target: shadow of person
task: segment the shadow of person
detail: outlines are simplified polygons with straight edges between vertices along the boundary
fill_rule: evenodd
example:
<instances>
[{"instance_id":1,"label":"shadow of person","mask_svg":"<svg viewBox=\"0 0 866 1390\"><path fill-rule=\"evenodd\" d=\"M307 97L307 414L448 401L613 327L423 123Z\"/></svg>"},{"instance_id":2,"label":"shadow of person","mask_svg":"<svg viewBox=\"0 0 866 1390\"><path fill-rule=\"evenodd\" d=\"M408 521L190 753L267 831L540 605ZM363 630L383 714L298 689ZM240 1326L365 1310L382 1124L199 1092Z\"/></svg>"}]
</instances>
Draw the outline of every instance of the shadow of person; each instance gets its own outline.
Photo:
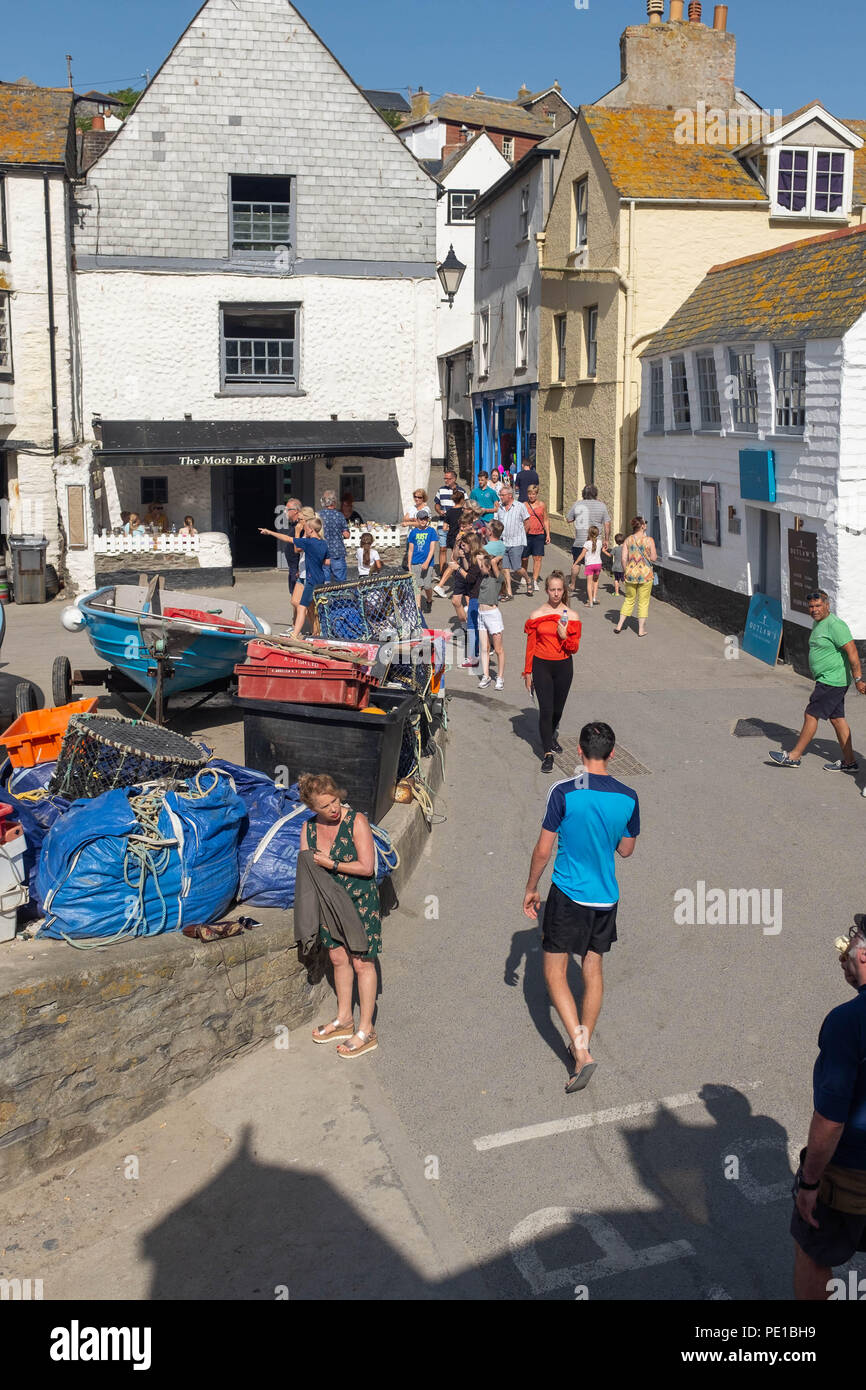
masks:
<instances>
[{"instance_id":1,"label":"shadow of person","mask_svg":"<svg viewBox=\"0 0 866 1390\"><path fill-rule=\"evenodd\" d=\"M749 1097L729 1085L705 1085L698 1094L713 1124L688 1123L685 1109L660 1107L651 1125L627 1130L625 1136L637 1175L666 1211L666 1234L684 1235L697 1248L702 1270L709 1283L721 1286L732 1299L779 1297L779 1281L790 1262L788 1223L793 1175L788 1155L786 1130L771 1117L753 1113Z\"/></svg>"},{"instance_id":2,"label":"shadow of person","mask_svg":"<svg viewBox=\"0 0 866 1390\"><path fill-rule=\"evenodd\" d=\"M538 725L538 714L537 707L533 704L530 708L524 709L510 717L513 733L520 739L529 745L533 752L539 757L543 757Z\"/></svg>"},{"instance_id":3,"label":"shadow of person","mask_svg":"<svg viewBox=\"0 0 866 1390\"><path fill-rule=\"evenodd\" d=\"M753 732L745 736L761 737L790 750L796 742L800 729L795 730L776 722L752 717L745 717L737 722L751 726ZM841 755L837 740L818 736L812 740L803 757L816 756L828 761L836 761Z\"/></svg>"},{"instance_id":4,"label":"shadow of person","mask_svg":"<svg viewBox=\"0 0 866 1390\"><path fill-rule=\"evenodd\" d=\"M504 983L514 989L520 982L519 968L524 965L522 980L524 997L528 1013L540 1036L566 1068L571 1072L574 1058L555 1020L543 973L543 953L539 926L514 932L504 970ZM582 974L574 959L570 957L567 969L568 981L580 1009L582 998ZM539 909L539 923L543 917L544 903Z\"/></svg>"},{"instance_id":5,"label":"shadow of person","mask_svg":"<svg viewBox=\"0 0 866 1390\"><path fill-rule=\"evenodd\" d=\"M438 1286L425 1280L320 1173L262 1162L256 1157L252 1126L245 1127L236 1152L211 1181L147 1232L141 1240L142 1254L154 1264L148 1298L155 1300L382 1300L460 1298L455 1286Z\"/></svg>"}]
</instances>

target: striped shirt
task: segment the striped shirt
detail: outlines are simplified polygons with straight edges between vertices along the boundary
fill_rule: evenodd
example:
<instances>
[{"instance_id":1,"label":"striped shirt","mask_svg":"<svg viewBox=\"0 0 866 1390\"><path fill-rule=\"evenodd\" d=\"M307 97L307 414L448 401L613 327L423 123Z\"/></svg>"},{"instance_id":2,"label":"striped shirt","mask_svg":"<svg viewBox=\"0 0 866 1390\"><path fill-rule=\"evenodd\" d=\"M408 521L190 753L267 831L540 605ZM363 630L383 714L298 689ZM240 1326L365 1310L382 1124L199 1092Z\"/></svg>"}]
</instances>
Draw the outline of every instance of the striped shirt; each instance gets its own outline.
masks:
<instances>
[{"instance_id":1,"label":"striped shirt","mask_svg":"<svg viewBox=\"0 0 866 1390\"><path fill-rule=\"evenodd\" d=\"M507 548L525 544L526 538L526 531L524 523L530 515L527 508L524 504L514 501L509 509L501 505L496 514L496 519L500 521L504 527L503 534L501 538Z\"/></svg>"}]
</instances>

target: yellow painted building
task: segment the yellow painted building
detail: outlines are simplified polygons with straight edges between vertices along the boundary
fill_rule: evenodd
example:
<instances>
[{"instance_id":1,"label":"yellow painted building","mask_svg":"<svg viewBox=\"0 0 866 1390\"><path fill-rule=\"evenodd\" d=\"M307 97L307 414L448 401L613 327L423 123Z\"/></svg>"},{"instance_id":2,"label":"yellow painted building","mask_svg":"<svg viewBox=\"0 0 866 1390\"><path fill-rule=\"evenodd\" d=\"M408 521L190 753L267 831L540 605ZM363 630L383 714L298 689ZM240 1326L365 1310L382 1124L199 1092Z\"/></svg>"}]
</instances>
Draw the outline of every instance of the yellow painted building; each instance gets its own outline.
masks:
<instances>
[{"instance_id":1,"label":"yellow painted building","mask_svg":"<svg viewBox=\"0 0 866 1390\"><path fill-rule=\"evenodd\" d=\"M762 111L733 85L733 35L693 24L674 22L627 29L622 40L623 82L601 102L580 108L541 242L542 268L537 466L552 515L552 529L564 539L573 533L564 516L587 483L595 482L619 530L634 512L641 352L714 265L866 220L866 121L839 121L818 104L787 117ZM694 96L697 91L711 91L721 106L709 108ZM659 104L634 104L633 93Z\"/></svg>"}]
</instances>

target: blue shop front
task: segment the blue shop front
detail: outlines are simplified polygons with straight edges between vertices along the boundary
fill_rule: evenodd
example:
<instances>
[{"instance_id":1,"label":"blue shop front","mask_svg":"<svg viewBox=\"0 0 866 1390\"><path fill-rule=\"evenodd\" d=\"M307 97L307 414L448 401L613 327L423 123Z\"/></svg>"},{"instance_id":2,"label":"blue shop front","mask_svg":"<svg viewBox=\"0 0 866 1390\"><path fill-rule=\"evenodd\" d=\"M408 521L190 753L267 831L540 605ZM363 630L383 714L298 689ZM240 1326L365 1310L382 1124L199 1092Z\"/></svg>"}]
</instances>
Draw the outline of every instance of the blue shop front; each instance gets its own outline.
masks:
<instances>
[{"instance_id":1,"label":"blue shop front","mask_svg":"<svg viewBox=\"0 0 866 1390\"><path fill-rule=\"evenodd\" d=\"M500 468L515 474L527 457L534 462L536 450L536 435L537 385L473 394L474 482L482 470L491 473L494 468Z\"/></svg>"}]
</instances>

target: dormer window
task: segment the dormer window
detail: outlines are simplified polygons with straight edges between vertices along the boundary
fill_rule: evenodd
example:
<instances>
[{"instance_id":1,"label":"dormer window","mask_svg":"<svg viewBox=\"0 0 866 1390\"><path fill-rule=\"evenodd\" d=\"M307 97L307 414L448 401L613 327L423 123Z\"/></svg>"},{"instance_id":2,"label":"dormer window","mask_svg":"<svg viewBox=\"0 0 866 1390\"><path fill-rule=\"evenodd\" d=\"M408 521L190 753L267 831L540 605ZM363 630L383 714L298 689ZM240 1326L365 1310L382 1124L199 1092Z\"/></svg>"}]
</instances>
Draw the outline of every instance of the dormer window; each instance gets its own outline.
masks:
<instances>
[{"instance_id":1,"label":"dormer window","mask_svg":"<svg viewBox=\"0 0 866 1390\"><path fill-rule=\"evenodd\" d=\"M760 140L739 148L737 155L763 185L770 199L772 217L844 223L851 216L853 200L854 153L864 147L864 139L817 103L785 123L777 126Z\"/></svg>"},{"instance_id":2,"label":"dormer window","mask_svg":"<svg viewBox=\"0 0 866 1390\"><path fill-rule=\"evenodd\" d=\"M811 217L834 216L846 216L845 194L847 154L843 151L835 151L819 148L781 148L778 153L778 172L776 190L778 212Z\"/></svg>"}]
</instances>

